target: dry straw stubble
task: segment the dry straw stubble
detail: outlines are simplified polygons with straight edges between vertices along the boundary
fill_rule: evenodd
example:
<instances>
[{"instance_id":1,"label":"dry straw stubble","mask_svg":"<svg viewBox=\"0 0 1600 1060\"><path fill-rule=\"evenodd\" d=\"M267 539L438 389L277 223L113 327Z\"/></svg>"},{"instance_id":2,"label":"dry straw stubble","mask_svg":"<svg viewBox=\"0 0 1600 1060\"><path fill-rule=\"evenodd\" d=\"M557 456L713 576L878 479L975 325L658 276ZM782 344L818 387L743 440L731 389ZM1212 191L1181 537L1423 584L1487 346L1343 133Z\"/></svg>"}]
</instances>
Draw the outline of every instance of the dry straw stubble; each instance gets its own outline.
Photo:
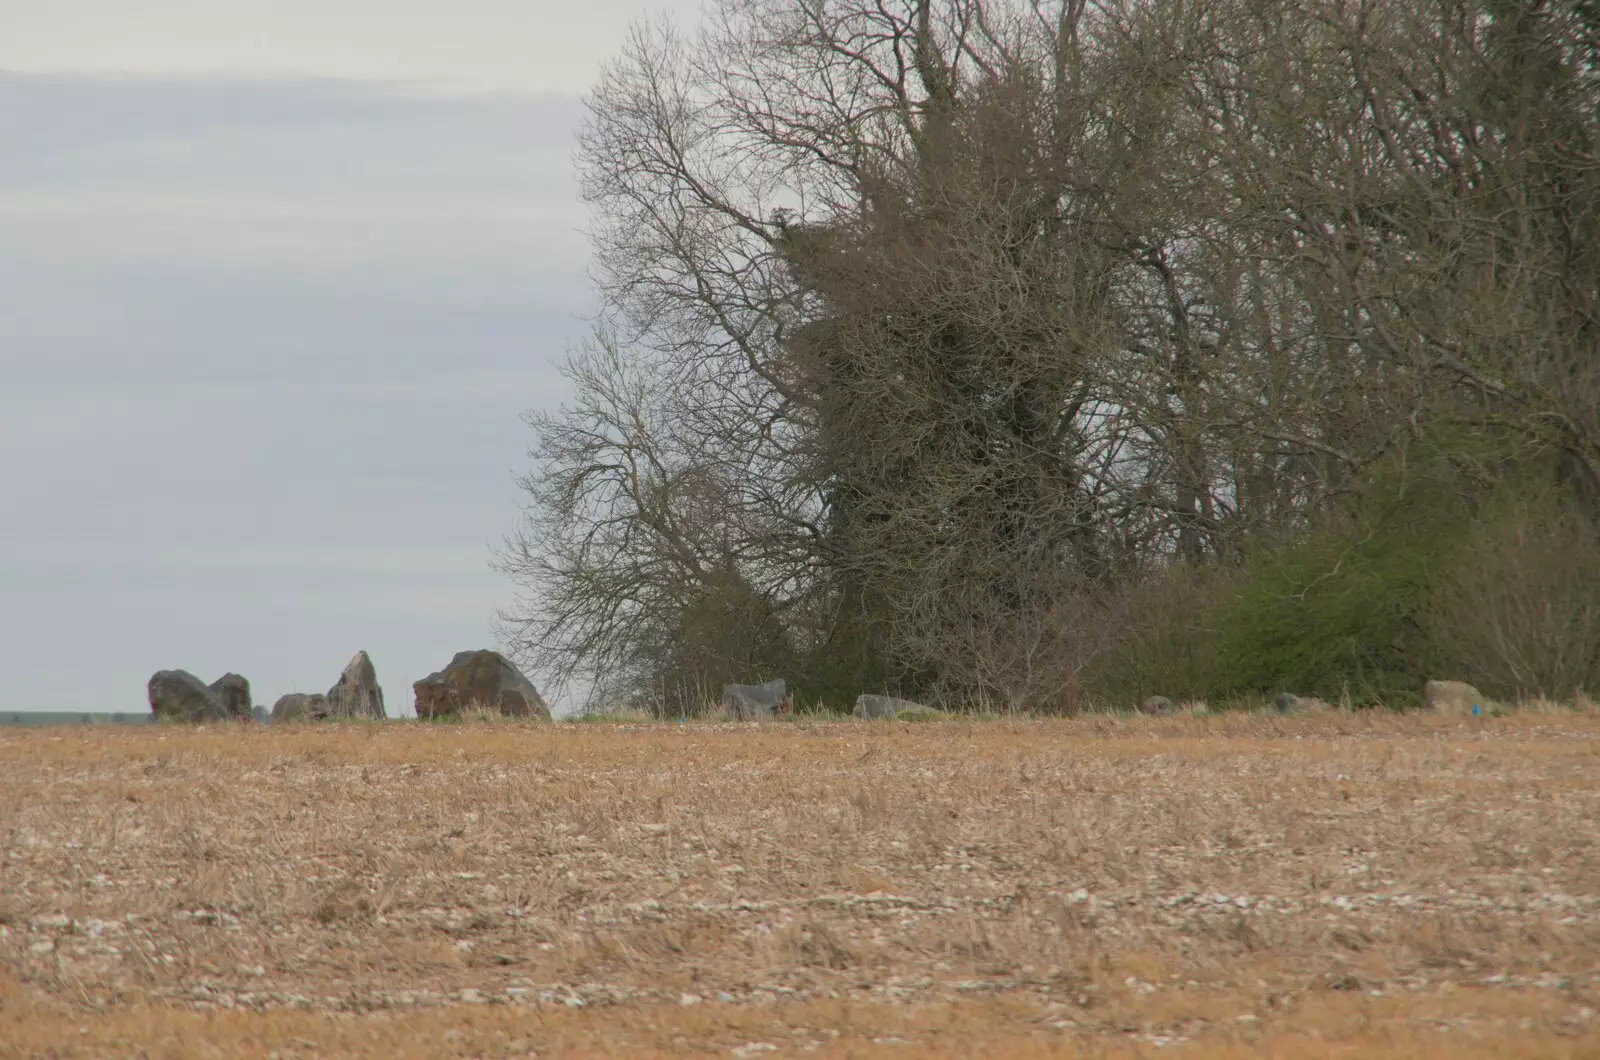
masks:
<instances>
[{"instance_id":1,"label":"dry straw stubble","mask_svg":"<svg viewBox=\"0 0 1600 1060\"><path fill-rule=\"evenodd\" d=\"M1214 717L906 725L338 726L316 730L9 732L0 737L4 1002L0 1055L247 1052L508 1055L524 1052L665 1055L710 1048L725 1055L1151 1055L1241 1055L1581 1056L1600 1048L1594 952L1600 952L1600 720L1578 714L1482 719L1327 714L1303 718Z\"/></svg>"}]
</instances>

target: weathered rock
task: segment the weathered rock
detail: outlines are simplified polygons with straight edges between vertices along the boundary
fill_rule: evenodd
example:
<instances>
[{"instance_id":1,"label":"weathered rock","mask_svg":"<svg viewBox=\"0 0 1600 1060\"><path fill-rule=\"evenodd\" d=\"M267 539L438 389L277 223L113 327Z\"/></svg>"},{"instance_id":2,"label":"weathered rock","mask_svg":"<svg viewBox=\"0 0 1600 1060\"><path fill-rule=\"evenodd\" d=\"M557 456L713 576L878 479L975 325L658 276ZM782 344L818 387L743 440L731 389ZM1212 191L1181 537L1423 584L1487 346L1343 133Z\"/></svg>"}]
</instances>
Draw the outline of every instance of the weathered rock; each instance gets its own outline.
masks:
<instances>
[{"instance_id":1,"label":"weathered rock","mask_svg":"<svg viewBox=\"0 0 1600 1060\"><path fill-rule=\"evenodd\" d=\"M148 685L148 698L152 712L157 719L192 723L229 720L230 715L225 705L215 692L197 677L184 670L158 671L150 679Z\"/></svg>"},{"instance_id":2,"label":"weathered rock","mask_svg":"<svg viewBox=\"0 0 1600 1060\"><path fill-rule=\"evenodd\" d=\"M1472 685L1464 682L1443 680L1430 680L1425 683L1423 690L1424 705L1427 709L1455 713L1470 713L1474 706L1489 707L1489 701Z\"/></svg>"},{"instance_id":3,"label":"weathered rock","mask_svg":"<svg viewBox=\"0 0 1600 1060\"><path fill-rule=\"evenodd\" d=\"M210 685L210 689L222 703L230 717L240 720L248 720L251 715L252 700L249 681L236 673L228 673Z\"/></svg>"},{"instance_id":4,"label":"weathered rock","mask_svg":"<svg viewBox=\"0 0 1600 1060\"><path fill-rule=\"evenodd\" d=\"M877 720L893 718L902 711L925 711L930 709L916 702L886 695L870 694L863 694L856 700L852 713L853 718L868 720Z\"/></svg>"},{"instance_id":5,"label":"weathered rock","mask_svg":"<svg viewBox=\"0 0 1600 1060\"><path fill-rule=\"evenodd\" d=\"M253 720L260 725L264 725L269 723L271 715L269 709L263 705L256 705L252 707L251 714Z\"/></svg>"},{"instance_id":6,"label":"weathered rock","mask_svg":"<svg viewBox=\"0 0 1600 1060\"><path fill-rule=\"evenodd\" d=\"M273 724L302 721L317 721L330 717L330 709L326 697L316 693L308 694L292 693L280 697L274 705L270 719Z\"/></svg>"},{"instance_id":7,"label":"weathered rock","mask_svg":"<svg viewBox=\"0 0 1600 1060\"><path fill-rule=\"evenodd\" d=\"M1176 708L1173 702L1165 696L1157 695L1151 695L1143 700L1138 711L1143 714L1166 716L1176 714Z\"/></svg>"},{"instance_id":8,"label":"weathered rock","mask_svg":"<svg viewBox=\"0 0 1600 1060\"><path fill-rule=\"evenodd\" d=\"M769 719L776 713L786 709L788 700L785 680L779 679L755 685L725 684L722 709L735 720L743 721Z\"/></svg>"},{"instance_id":9,"label":"weathered rock","mask_svg":"<svg viewBox=\"0 0 1600 1060\"><path fill-rule=\"evenodd\" d=\"M328 692L326 698L330 715L336 717L384 720L386 716L382 691L377 681L373 664L366 651L359 651L351 660L336 683Z\"/></svg>"},{"instance_id":10,"label":"weathered rock","mask_svg":"<svg viewBox=\"0 0 1600 1060\"><path fill-rule=\"evenodd\" d=\"M414 683L416 715L421 719L455 715L471 708L484 708L509 716L552 720L549 709L532 684L510 661L493 650L458 652L447 667Z\"/></svg>"}]
</instances>

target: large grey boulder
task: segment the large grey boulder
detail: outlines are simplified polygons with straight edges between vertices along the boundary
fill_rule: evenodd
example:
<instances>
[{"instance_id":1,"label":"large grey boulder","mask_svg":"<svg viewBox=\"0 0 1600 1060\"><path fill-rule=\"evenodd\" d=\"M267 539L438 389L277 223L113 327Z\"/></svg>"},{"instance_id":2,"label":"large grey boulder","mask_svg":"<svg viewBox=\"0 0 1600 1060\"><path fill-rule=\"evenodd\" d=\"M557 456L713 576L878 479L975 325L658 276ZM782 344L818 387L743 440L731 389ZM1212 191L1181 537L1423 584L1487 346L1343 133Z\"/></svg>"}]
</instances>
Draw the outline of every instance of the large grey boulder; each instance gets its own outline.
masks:
<instances>
[{"instance_id":1,"label":"large grey boulder","mask_svg":"<svg viewBox=\"0 0 1600 1060\"><path fill-rule=\"evenodd\" d=\"M153 715L159 720L195 723L229 720L230 715L224 703L212 689L194 675L182 670L164 670L156 673L149 679L147 693Z\"/></svg>"},{"instance_id":2,"label":"large grey boulder","mask_svg":"<svg viewBox=\"0 0 1600 1060\"><path fill-rule=\"evenodd\" d=\"M384 720L386 716L382 690L378 683L372 661L365 651L359 651L350 661L338 680L327 694L326 699L331 716L345 718L360 718Z\"/></svg>"},{"instance_id":3,"label":"large grey boulder","mask_svg":"<svg viewBox=\"0 0 1600 1060\"><path fill-rule=\"evenodd\" d=\"M901 711L925 711L929 709L917 702L885 695L871 694L864 694L857 697L852 713L853 718L868 720L878 720L895 718Z\"/></svg>"},{"instance_id":4,"label":"large grey boulder","mask_svg":"<svg viewBox=\"0 0 1600 1060\"><path fill-rule=\"evenodd\" d=\"M229 672L208 687L222 703L229 716L238 720L247 720L251 717L252 699L249 681L239 674Z\"/></svg>"},{"instance_id":5,"label":"large grey boulder","mask_svg":"<svg viewBox=\"0 0 1600 1060\"><path fill-rule=\"evenodd\" d=\"M1145 698L1140 704L1139 713L1150 715L1167 716L1174 715L1177 711L1173 702L1167 697L1159 695L1152 695Z\"/></svg>"},{"instance_id":6,"label":"large grey boulder","mask_svg":"<svg viewBox=\"0 0 1600 1060\"><path fill-rule=\"evenodd\" d=\"M1425 683L1423 690L1424 705L1427 709L1450 713L1470 713L1475 706L1488 706L1489 702L1475 686L1464 682L1445 680L1430 680Z\"/></svg>"},{"instance_id":7,"label":"large grey boulder","mask_svg":"<svg viewBox=\"0 0 1600 1060\"><path fill-rule=\"evenodd\" d=\"M320 694L291 693L280 697L274 705L270 718L271 724L323 720L331 716L327 698Z\"/></svg>"},{"instance_id":8,"label":"large grey boulder","mask_svg":"<svg viewBox=\"0 0 1600 1060\"><path fill-rule=\"evenodd\" d=\"M471 708L484 708L509 716L552 720L549 709L532 684L510 661L495 651L479 650L458 652L447 667L414 683L416 715L420 718L432 718L456 715Z\"/></svg>"},{"instance_id":9,"label":"large grey boulder","mask_svg":"<svg viewBox=\"0 0 1600 1060\"><path fill-rule=\"evenodd\" d=\"M782 678L760 684L748 685L730 683L725 685L722 706L725 713L735 720L744 721L770 719L777 712L787 709L786 683Z\"/></svg>"}]
</instances>

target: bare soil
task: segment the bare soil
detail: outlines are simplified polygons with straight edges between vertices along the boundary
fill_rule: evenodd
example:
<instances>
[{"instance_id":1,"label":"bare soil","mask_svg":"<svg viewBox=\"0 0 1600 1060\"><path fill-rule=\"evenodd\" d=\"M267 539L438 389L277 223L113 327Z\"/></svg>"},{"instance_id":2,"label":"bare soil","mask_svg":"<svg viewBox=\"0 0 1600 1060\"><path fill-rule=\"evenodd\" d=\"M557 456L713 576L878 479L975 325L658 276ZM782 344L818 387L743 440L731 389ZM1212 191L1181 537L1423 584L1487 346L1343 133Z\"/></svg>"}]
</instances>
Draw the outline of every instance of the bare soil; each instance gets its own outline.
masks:
<instances>
[{"instance_id":1,"label":"bare soil","mask_svg":"<svg viewBox=\"0 0 1600 1060\"><path fill-rule=\"evenodd\" d=\"M0 730L0 1056L610 1056L1600 1057L1600 716L1586 713L1459 718L1328 713L1305 717L1246 716L865 724L807 721L758 725L357 725L277 728Z\"/></svg>"}]
</instances>

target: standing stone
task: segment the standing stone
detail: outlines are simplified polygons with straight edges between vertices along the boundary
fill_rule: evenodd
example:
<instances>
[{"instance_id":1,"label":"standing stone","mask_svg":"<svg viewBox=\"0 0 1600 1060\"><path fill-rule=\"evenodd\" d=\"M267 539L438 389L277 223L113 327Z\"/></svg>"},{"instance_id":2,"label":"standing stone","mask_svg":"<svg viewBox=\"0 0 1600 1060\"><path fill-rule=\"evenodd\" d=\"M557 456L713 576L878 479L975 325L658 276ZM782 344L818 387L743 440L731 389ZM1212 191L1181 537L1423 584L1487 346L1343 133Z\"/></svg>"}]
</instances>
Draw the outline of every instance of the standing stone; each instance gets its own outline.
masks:
<instances>
[{"instance_id":1,"label":"standing stone","mask_svg":"<svg viewBox=\"0 0 1600 1060\"><path fill-rule=\"evenodd\" d=\"M868 720L878 720L895 718L901 711L921 712L930 709L919 703L886 695L864 694L857 697L852 713L853 718Z\"/></svg>"},{"instance_id":2,"label":"standing stone","mask_svg":"<svg viewBox=\"0 0 1600 1060\"><path fill-rule=\"evenodd\" d=\"M270 718L272 724L301 721L318 721L328 718L330 714L327 698L320 694L308 694L292 693L280 697L274 705Z\"/></svg>"},{"instance_id":3,"label":"standing stone","mask_svg":"<svg viewBox=\"0 0 1600 1060\"><path fill-rule=\"evenodd\" d=\"M377 681L372 661L365 651L359 651L351 660L336 683L327 694L326 699L331 716L382 720L386 718L382 691Z\"/></svg>"},{"instance_id":4,"label":"standing stone","mask_svg":"<svg viewBox=\"0 0 1600 1060\"><path fill-rule=\"evenodd\" d=\"M194 723L228 720L230 716L227 708L215 692L197 677L184 670L158 671L150 679L148 685L148 699L155 719Z\"/></svg>"},{"instance_id":5,"label":"standing stone","mask_svg":"<svg viewBox=\"0 0 1600 1060\"><path fill-rule=\"evenodd\" d=\"M229 672L210 685L210 689L222 703L230 717L239 720L248 720L251 716L252 700L249 682L243 676Z\"/></svg>"},{"instance_id":6,"label":"standing stone","mask_svg":"<svg viewBox=\"0 0 1600 1060\"><path fill-rule=\"evenodd\" d=\"M775 712L785 709L787 701L786 683L782 678L756 685L725 684L722 706L724 711L735 720L743 721L769 719L773 717Z\"/></svg>"},{"instance_id":7,"label":"standing stone","mask_svg":"<svg viewBox=\"0 0 1600 1060\"><path fill-rule=\"evenodd\" d=\"M1429 680L1424 684L1423 695L1424 706L1428 709L1450 713L1470 713L1474 706L1485 706L1489 703L1475 687L1465 682L1453 681Z\"/></svg>"},{"instance_id":8,"label":"standing stone","mask_svg":"<svg viewBox=\"0 0 1600 1060\"><path fill-rule=\"evenodd\" d=\"M532 683L508 660L495 651L479 650L458 652L447 667L414 683L416 715L421 719L455 715L470 708L487 708L508 716L551 720L550 711Z\"/></svg>"}]
</instances>

